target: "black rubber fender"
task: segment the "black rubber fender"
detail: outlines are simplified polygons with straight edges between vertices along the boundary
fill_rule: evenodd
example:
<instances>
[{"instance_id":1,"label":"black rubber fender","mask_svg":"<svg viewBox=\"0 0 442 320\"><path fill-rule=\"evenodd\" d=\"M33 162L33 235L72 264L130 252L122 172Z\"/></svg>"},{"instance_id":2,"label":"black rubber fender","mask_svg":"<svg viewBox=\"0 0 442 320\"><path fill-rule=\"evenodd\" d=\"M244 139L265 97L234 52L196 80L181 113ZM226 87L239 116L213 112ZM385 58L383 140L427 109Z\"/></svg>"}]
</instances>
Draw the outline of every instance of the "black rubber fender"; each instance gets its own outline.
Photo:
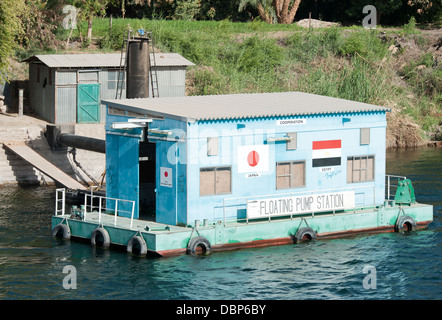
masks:
<instances>
[{"instance_id":1,"label":"black rubber fender","mask_svg":"<svg viewBox=\"0 0 442 320\"><path fill-rule=\"evenodd\" d=\"M145 256L147 253L147 249L148 251L147 245L145 241L141 236L137 235L134 235L129 241L127 247L127 252L138 256Z\"/></svg>"},{"instance_id":2,"label":"black rubber fender","mask_svg":"<svg viewBox=\"0 0 442 320\"><path fill-rule=\"evenodd\" d=\"M71 233L69 227L65 224L60 223L53 228L52 232L52 236L55 237L61 238L64 240L69 240L71 237Z\"/></svg>"},{"instance_id":3,"label":"black rubber fender","mask_svg":"<svg viewBox=\"0 0 442 320\"><path fill-rule=\"evenodd\" d=\"M203 255L209 255L211 252L211 245L209 241L205 238L201 236L200 236L190 239L190 240L187 247L187 253L193 255L198 255L198 248L201 248L202 254Z\"/></svg>"},{"instance_id":4,"label":"black rubber fender","mask_svg":"<svg viewBox=\"0 0 442 320\"><path fill-rule=\"evenodd\" d=\"M410 232L415 230L416 228L416 223L414 219L410 216L406 215L401 215L397 220L395 226L395 231L399 233Z\"/></svg>"},{"instance_id":5,"label":"black rubber fender","mask_svg":"<svg viewBox=\"0 0 442 320\"><path fill-rule=\"evenodd\" d=\"M93 232L91 236L91 245L103 248L109 248L110 244L110 237L108 231L102 227L97 227Z\"/></svg>"},{"instance_id":6,"label":"black rubber fender","mask_svg":"<svg viewBox=\"0 0 442 320\"><path fill-rule=\"evenodd\" d=\"M317 235L315 231L312 228L308 227L302 227L304 228L299 228L295 235L294 236L294 242L297 243L304 241L316 240L317 239Z\"/></svg>"}]
</instances>

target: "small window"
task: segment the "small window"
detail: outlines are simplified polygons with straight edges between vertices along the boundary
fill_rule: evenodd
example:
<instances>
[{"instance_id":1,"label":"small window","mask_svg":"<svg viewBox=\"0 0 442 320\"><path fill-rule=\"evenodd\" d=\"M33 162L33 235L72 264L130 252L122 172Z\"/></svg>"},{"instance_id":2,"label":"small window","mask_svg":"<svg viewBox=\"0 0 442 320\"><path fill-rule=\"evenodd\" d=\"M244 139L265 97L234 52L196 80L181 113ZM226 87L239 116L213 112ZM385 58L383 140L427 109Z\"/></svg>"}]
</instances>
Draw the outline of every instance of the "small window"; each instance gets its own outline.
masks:
<instances>
[{"instance_id":1,"label":"small window","mask_svg":"<svg viewBox=\"0 0 442 320\"><path fill-rule=\"evenodd\" d=\"M108 114L111 115L120 115L124 116L125 114L125 110L123 110L111 107L108 107Z\"/></svg>"},{"instance_id":2,"label":"small window","mask_svg":"<svg viewBox=\"0 0 442 320\"><path fill-rule=\"evenodd\" d=\"M373 181L374 179L375 168L374 167L374 156L355 156L353 157L348 157L347 162L347 183L353 183L369 181Z\"/></svg>"},{"instance_id":3,"label":"small window","mask_svg":"<svg viewBox=\"0 0 442 320\"><path fill-rule=\"evenodd\" d=\"M286 150L296 150L297 148L297 133L295 132L290 132L292 133L287 133L288 138L289 137L290 137L294 138L290 140L287 140L286 145Z\"/></svg>"},{"instance_id":4,"label":"small window","mask_svg":"<svg viewBox=\"0 0 442 320\"><path fill-rule=\"evenodd\" d=\"M361 128L360 131L360 145L369 145L370 143L370 128Z\"/></svg>"},{"instance_id":5,"label":"small window","mask_svg":"<svg viewBox=\"0 0 442 320\"><path fill-rule=\"evenodd\" d=\"M115 90L117 89L117 85L123 90L125 89L125 81L122 81L126 79L125 78L123 72L125 71L120 72L119 70L109 69L107 72L108 77L107 82L108 90ZM118 82L120 79L121 83L118 85Z\"/></svg>"},{"instance_id":6,"label":"small window","mask_svg":"<svg viewBox=\"0 0 442 320\"><path fill-rule=\"evenodd\" d=\"M97 70L78 70L78 82L81 83L98 83L99 81L99 71Z\"/></svg>"},{"instance_id":7,"label":"small window","mask_svg":"<svg viewBox=\"0 0 442 320\"><path fill-rule=\"evenodd\" d=\"M295 188L305 186L305 161L293 161L289 162L278 162L276 165L276 189L282 189Z\"/></svg>"},{"instance_id":8,"label":"small window","mask_svg":"<svg viewBox=\"0 0 442 320\"><path fill-rule=\"evenodd\" d=\"M214 156L218 155L219 145L219 141L218 137L208 137L207 140L207 155L210 156Z\"/></svg>"},{"instance_id":9,"label":"small window","mask_svg":"<svg viewBox=\"0 0 442 320\"><path fill-rule=\"evenodd\" d=\"M231 167L214 167L210 168L200 168L200 195L205 195L226 194L231 193Z\"/></svg>"}]
</instances>

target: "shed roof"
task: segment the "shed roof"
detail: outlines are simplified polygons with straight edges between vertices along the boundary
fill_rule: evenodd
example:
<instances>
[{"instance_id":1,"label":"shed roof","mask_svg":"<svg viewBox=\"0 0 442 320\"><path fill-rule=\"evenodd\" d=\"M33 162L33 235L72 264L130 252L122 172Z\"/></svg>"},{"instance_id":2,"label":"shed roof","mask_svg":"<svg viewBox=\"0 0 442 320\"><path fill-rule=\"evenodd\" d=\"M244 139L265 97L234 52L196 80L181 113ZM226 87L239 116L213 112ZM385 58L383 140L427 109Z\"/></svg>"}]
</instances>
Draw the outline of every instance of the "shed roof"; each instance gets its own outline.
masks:
<instances>
[{"instance_id":1,"label":"shed roof","mask_svg":"<svg viewBox=\"0 0 442 320\"><path fill-rule=\"evenodd\" d=\"M23 60L20 62L32 62L39 61L51 68L85 68L108 67L119 67L121 55L120 53L89 53L87 54L59 54L39 55L35 55L29 58ZM167 66L192 66L194 64L177 53L155 53L156 65L160 67Z\"/></svg>"},{"instance_id":2,"label":"shed roof","mask_svg":"<svg viewBox=\"0 0 442 320\"><path fill-rule=\"evenodd\" d=\"M209 120L240 119L249 118L295 116L346 113L373 112L377 111L386 112L390 109L365 103L330 97L300 92L283 92L281 93L257 93L222 95L194 96L162 98L158 98L111 100L103 100L102 104L112 107L139 113L146 113L156 116L162 116L190 122Z\"/></svg>"}]
</instances>

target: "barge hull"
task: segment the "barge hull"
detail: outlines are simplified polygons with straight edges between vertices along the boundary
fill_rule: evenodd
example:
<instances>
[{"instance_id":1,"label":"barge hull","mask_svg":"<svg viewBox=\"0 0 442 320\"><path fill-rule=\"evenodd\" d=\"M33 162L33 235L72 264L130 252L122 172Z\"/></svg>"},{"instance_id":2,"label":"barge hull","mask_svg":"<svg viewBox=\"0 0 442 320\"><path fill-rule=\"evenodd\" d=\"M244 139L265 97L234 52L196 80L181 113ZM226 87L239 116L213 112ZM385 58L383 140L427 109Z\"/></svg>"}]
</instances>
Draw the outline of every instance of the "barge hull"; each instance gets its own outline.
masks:
<instances>
[{"instance_id":1,"label":"barge hull","mask_svg":"<svg viewBox=\"0 0 442 320\"><path fill-rule=\"evenodd\" d=\"M109 215L103 215L98 222L98 215L89 214L88 221L71 219L66 215L52 216L52 228L61 223L68 225L73 238L90 239L95 229L101 227L106 229L111 240L111 245L127 246L130 239L137 234L142 236L150 252L154 252L162 256L169 256L185 254L190 239L198 236L203 237L209 241L212 251L231 250L242 248L251 248L278 245L293 244L296 232L303 227L308 227L314 230L319 239L335 238L359 234L365 234L387 232L395 232L395 225L400 215L406 215L412 217L416 223L416 229L426 228L433 221L433 206L418 203L408 206L383 206L373 209L367 209L359 211L317 215L266 221L224 223L221 219L212 224L196 228L173 226L135 219L131 229L128 222L118 216L119 225L114 225L114 217Z\"/></svg>"}]
</instances>

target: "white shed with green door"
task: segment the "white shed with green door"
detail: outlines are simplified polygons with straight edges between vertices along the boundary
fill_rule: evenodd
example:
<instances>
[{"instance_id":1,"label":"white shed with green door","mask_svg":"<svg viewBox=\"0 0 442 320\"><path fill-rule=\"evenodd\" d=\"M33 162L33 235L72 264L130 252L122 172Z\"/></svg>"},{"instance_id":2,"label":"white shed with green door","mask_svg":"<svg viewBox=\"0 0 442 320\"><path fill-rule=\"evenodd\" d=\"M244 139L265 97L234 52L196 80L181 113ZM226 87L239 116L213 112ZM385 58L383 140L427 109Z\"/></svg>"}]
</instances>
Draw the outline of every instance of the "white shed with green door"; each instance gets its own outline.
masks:
<instances>
[{"instance_id":1,"label":"white shed with green door","mask_svg":"<svg viewBox=\"0 0 442 320\"><path fill-rule=\"evenodd\" d=\"M115 99L120 61L120 53L112 53L110 54L64 54L36 55L22 61L29 63L29 107L42 118L50 123L59 124L88 123L105 123L106 109L99 101L107 99ZM186 67L195 65L177 53L155 53L156 69L158 80L159 97L176 97L185 95L185 85ZM125 95L125 83L123 83L123 98Z\"/></svg>"}]
</instances>

